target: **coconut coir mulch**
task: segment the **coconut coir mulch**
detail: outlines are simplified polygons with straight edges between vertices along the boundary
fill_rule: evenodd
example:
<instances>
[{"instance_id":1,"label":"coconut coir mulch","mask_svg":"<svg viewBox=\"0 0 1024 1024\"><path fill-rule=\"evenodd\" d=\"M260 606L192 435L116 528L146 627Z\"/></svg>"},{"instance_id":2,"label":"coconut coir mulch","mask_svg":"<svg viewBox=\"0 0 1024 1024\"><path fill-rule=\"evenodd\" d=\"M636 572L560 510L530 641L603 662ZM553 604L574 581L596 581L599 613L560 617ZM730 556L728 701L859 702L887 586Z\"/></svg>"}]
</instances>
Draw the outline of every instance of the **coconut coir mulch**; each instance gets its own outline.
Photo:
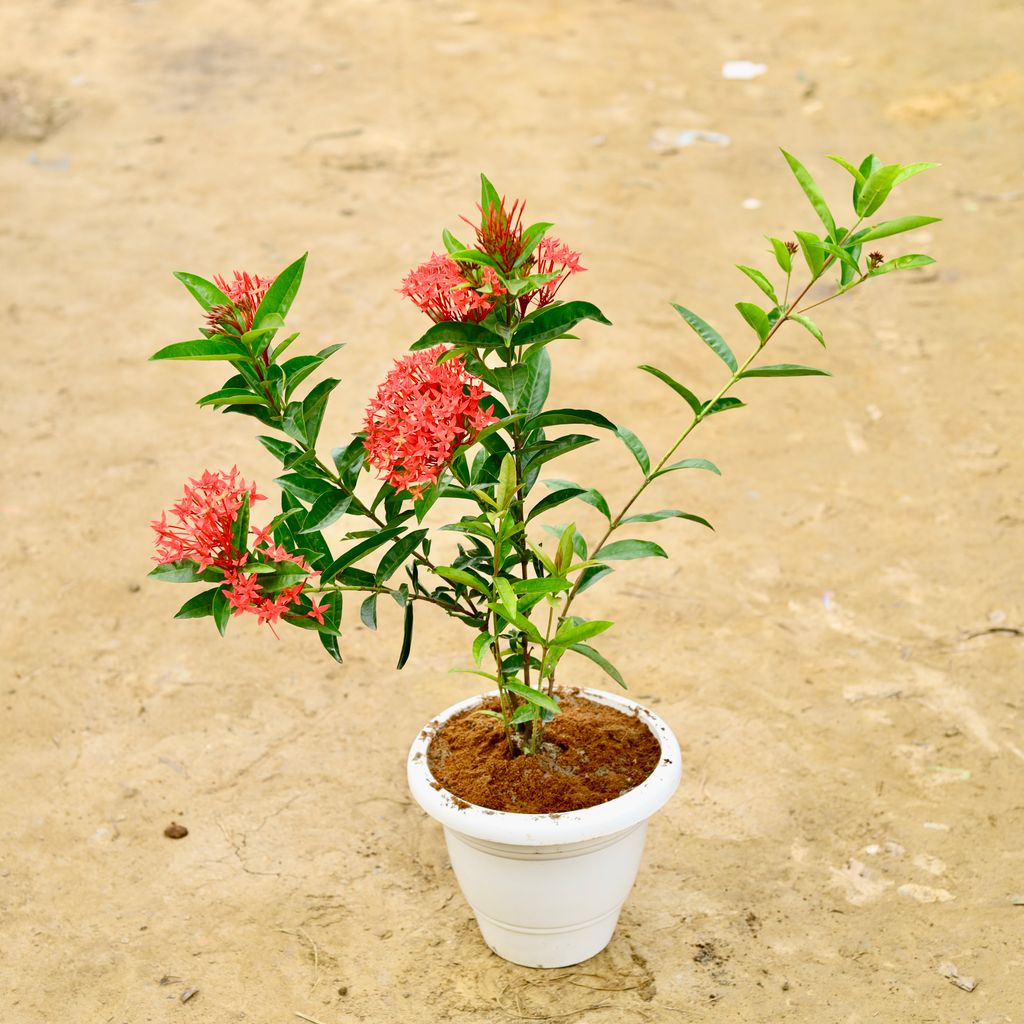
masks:
<instances>
[{"instance_id":1,"label":"coconut coir mulch","mask_svg":"<svg viewBox=\"0 0 1024 1024\"><path fill-rule=\"evenodd\" d=\"M542 747L536 756L511 756L501 722L470 710L450 720L435 734L428 751L428 766L440 786L467 803L502 811L525 813L559 813L594 806L617 797L641 783L658 764L661 752L659 741L638 718L565 692L559 694L561 713L545 725ZM490 698L480 706L494 710L499 706L496 698Z\"/></svg>"}]
</instances>

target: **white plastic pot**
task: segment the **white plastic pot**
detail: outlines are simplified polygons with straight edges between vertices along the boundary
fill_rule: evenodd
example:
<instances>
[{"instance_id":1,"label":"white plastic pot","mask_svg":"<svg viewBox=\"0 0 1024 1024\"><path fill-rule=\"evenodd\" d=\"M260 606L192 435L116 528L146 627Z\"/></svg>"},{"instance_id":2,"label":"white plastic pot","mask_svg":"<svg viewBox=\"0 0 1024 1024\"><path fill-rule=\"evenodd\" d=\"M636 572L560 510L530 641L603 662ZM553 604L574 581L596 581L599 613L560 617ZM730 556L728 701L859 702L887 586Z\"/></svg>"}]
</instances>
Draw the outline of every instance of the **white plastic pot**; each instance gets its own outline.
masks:
<instances>
[{"instance_id":1,"label":"white plastic pot","mask_svg":"<svg viewBox=\"0 0 1024 1024\"><path fill-rule=\"evenodd\" d=\"M661 743L661 759L645 782L612 801L581 810L556 814L528 814L496 811L456 800L436 782L429 769L427 751L434 734L450 718L481 703L482 695L451 706L425 727L411 747L408 762L408 780L413 797L426 812L443 826L452 868L488 946L503 959L529 967L557 968L576 964L597 954L610 942L622 906L632 888L640 864L648 819L673 796L681 776L680 746L668 726L649 710L622 696L595 690L580 690L579 696L638 716Z\"/></svg>"}]
</instances>

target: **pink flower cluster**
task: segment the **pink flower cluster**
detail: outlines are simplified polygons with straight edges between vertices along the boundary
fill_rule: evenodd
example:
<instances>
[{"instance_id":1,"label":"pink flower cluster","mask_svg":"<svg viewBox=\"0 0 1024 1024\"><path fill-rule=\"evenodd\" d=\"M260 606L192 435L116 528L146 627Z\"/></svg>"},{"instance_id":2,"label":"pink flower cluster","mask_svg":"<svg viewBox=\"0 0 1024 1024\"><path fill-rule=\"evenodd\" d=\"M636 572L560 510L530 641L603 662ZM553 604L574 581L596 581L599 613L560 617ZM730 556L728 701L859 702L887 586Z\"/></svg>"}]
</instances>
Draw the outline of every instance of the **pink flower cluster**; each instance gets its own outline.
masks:
<instances>
[{"instance_id":1,"label":"pink flower cluster","mask_svg":"<svg viewBox=\"0 0 1024 1024\"><path fill-rule=\"evenodd\" d=\"M580 263L581 254L573 250L556 238L544 237L535 249L536 263L533 272L539 274L558 273L560 276L544 284L534 292L524 297L528 301L535 300L539 308L551 303L564 282L573 275L586 270Z\"/></svg>"},{"instance_id":2,"label":"pink flower cluster","mask_svg":"<svg viewBox=\"0 0 1024 1024\"><path fill-rule=\"evenodd\" d=\"M221 304L212 307L206 312L207 327L213 334L243 334L252 328L256 311L275 279L262 277L235 270L232 282L228 282L220 275L214 276L214 283L231 301L232 305Z\"/></svg>"},{"instance_id":3,"label":"pink flower cluster","mask_svg":"<svg viewBox=\"0 0 1024 1024\"><path fill-rule=\"evenodd\" d=\"M391 485L418 498L424 487L436 481L458 447L474 440L482 429L497 419L492 414L493 406L482 407L487 394L479 380L468 372L460 357L437 363L445 350L442 345L399 359L378 389L365 414L366 446L370 462Z\"/></svg>"},{"instance_id":4,"label":"pink flower cluster","mask_svg":"<svg viewBox=\"0 0 1024 1024\"><path fill-rule=\"evenodd\" d=\"M245 498L252 504L266 497L239 477L236 466L229 473L204 471L201 478L188 480L182 499L170 509L177 522L169 523L165 511L151 526L157 535L155 561L163 565L183 560L195 561L199 571L214 567L222 570L224 594L237 616L245 612L255 614L260 624L277 622L285 612L293 611L309 579L314 575L303 557L289 552L274 543L268 528L252 527L249 532L256 538L251 549L236 550L233 541L234 527ZM241 568L255 559L265 564L292 562L308 573L306 579L271 596L263 593L259 572L244 573ZM312 610L303 614L323 624L325 606L312 602Z\"/></svg>"},{"instance_id":5,"label":"pink flower cluster","mask_svg":"<svg viewBox=\"0 0 1024 1024\"><path fill-rule=\"evenodd\" d=\"M474 285L463 273L458 264L449 255L433 253L430 259L411 271L402 282L401 294L409 298L436 323L446 321L479 321L485 318L504 291L494 270L488 267L481 268L479 284Z\"/></svg>"}]
</instances>

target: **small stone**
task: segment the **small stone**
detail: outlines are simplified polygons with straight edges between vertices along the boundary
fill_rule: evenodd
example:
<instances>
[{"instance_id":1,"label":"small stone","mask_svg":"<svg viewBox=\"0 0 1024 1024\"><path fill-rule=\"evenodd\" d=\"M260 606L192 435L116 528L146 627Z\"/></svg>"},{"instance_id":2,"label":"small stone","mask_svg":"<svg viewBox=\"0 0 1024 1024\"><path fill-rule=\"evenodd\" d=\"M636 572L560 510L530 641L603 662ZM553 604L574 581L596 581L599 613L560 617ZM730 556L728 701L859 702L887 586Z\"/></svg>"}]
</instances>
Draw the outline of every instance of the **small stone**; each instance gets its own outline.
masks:
<instances>
[{"instance_id":1,"label":"small stone","mask_svg":"<svg viewBox=\"0 0 1024 1024\"><path fill-rule=\"evenodd\" d=\"M186 837L189 833L188 829L184 826L176 822L173 822L164 829L164 835L171 839L180 839Z\"/></svg>"},{"instance_id":2,"label":"small stone","mask_svg":"<svg viewBox=\"0 0 1024 1024\"><path fill-rule=\"evenodd\" d=\"M200 992L197 988L188 988L181 993L180 999L181 1003L186 1003Z\"/></svg>"}]
</instances>

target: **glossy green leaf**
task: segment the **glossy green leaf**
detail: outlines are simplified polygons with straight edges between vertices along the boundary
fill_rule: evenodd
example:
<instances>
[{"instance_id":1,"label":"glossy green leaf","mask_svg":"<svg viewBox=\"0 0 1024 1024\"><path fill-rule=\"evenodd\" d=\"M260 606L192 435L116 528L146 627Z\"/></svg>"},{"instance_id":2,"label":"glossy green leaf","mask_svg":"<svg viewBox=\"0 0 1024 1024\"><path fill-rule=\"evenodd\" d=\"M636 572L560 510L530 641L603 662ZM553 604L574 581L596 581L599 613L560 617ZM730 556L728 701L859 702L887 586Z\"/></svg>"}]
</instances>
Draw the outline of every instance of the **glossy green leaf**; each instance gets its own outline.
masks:
<instances>
[{"instance_id":1,"label":"glossy green leaf","mask_svg":"<svg viewBox=\"0 0 1024 1024\"><path fill-rule=\"evenodd\" d=\"M772 302L776 306L780 305L779 300L776 294L773 286L767 277L760 271L754 268L742 265L737 265L737 268L751 280Z\"/></svg>"},{"instance_id":2,"label":"glossy green leaf","mask_svg":"<svg viewBox=\"0 0 1024 1024\"><path fill-rule=\"evenodd\" d=\"M630 539L617 541L607 544L595 553L595 557L603 562L619 560L630 560L645 557L658 557L667 558L666 552L657 544L651 541Z\"/></svg>"},{"instance_id":3,"label":"glossy green leaf","mask_svg":"<svg viewBox=\"0 0 1024 1024\"><path fill-rule=\"evenodd\" d=\"M548 396L551 378L551 359L546 347L529 350L523 358L523 362L529 370L529 374L525 389L514 411L523 412L529 417L536 417L541 413Z\"/></svg>"},{"instance_id":4,"label":"glossy green leaf","mask_svg":"<svg viewBox=\"0 0 1024 1024\"><path fill-rule=\"evenodd\" d=\"M205 310L218 305L231 305L230 299L213 283L197 275L185 272L175 272L173 276L182 283Z\"/></svg>"},{"instance_id":5,"label":"glossy green leaf","mask_svg":"<svg viewBox=\"0 0 1024 1024\"><path fill-rule=\"evenodd\" d=\"M165 582L183 582L190 583L198 581L203 577L197 572L198 568L197 563L190 559L182 559L173 562L158 565L147 574L147 578Z\"/></svg>"},{"instance_id":6,"label":"glossy green leaf","mask_svg":"<svg viewBox=\"0 0 1024 1024\"><path fill-rule=\"evenodd\" d=\"M664 383L685 400L695 415L700 415L702 404L695 394L664 371L647 364L642 364L638 368L652 375Z\"/></svg>"},{"instance_id":7,"label":"glossy green leaf","mask_svg":"<svg viewBox=\"0 0 1024 1024\"><path fill-rule=\"evenodd\" d=\"M573 301L547 307L533 318L522 324L513 335L514 345L532 345L547 342L565 335L583 320L591 320L607 326L611 323L597 307L591 303L582 301Z\"/></svg>"},{"instance_id":8,"label":"glossy green leaf","mask_svg":"<svg viewBox=\"0 0 1024 1024\"><path fill-rule=\"evenodd\" d=\"M299 474L287 474L274 480L278 485L302 501L312 504L323 494L332 489L332 485L327 481L320 478L306 476Z\"/></svg>"},{"instance_id":9,"label":"glossy green leaf","mask_svg":"<svg viewBox=\"0 0 1024 1024\"><path fill-rule=\"evenodd\" d=\"M789 319L803 326L819 343L824 349L825 345L825 340L821 331L814 322L804 315L794 313L789 315Z\"/></svg>"},{"instance_id":10,"label":"glossy green leaf","mask_svg":"<svg viewBox=\"0 0 1024 1024\"><path fill-rule=\"evenodd\" d=\"M941 166L938 163L922 162L906 165L902 165L894 180L894 187L900 184L904 181L924 171Z\"/></svg>"},{"instance_id":11,"label":"glossy green leaf","mask_svg":"<svg viewBox=\"0 0 1024 1024\"><path fill-rule=\"evenodd\" d=\"M378 585L384 584L415 550L430 531L422 529L410 533L400 538L383 556L378 565L375 576L375 580Z\"/></svg>"},{"instance_id":12,"label":"glossy green leaf","mask_svg":"<svg viewBox=\"0 0 1024 1024\"><path fill-rule=\"evenodd\" d=\"M481 199L480 204L483 216L486 221L492 209L498 211L501 207L501 198L494 186L485 175L481 172Z\"/></svg>"},{"instance_id":13,"label":"glossy green leaf","mask_svg":"<svg viewBox=\"0 0 1024 1024\"><path fill-rule=\"evenodd\" d=\"M337 636L325 633L318 633L319 639L321 644L331 657L339 664L343 664L343 659L340 652Z\"/></svg>"},{"instance_id":14,"label":"glossy green leaf","mask_svg":"<svg viewBox=\"0 0 1024 1024\"><path fill-rule=\"evenodd\" d=\"M150 357L150 361L167 360L194 360L203 361L212 360L243 361L251 358L248 352L240 342L222 335L216 335L212 337L176 343L164 347Z\"/></svg>"},{"instance_id":15,"label":"glossy green leaf","mask_svg":"<svg viewBox=\"0 0 1024 1024\"><path fill-rule=\"evenodd\" d=\"M831 213L819 188L810 174L799 160L784 150L780 150L809 201L830 235L834 235L836 225Z\"/></svg>"},{"instance_id":16,"label":"glossy green leaf","mask_svg":"<svg viewBox=\"0 0 1024 1024\"><path fill-rule=\"evenodd\" d=\"M531 225L523 231L521 242L522 246L520 254L515 261L513 269L517 268L527 261L547 231L554 224L547 222L539 222Z\"/></svg>"},{"instance_id":17,"label":"glossy green leaf","mask_svg":"<svg viewBox=\"0 0 1024 1024\"><path fill-rule=\"evenodd\" d=\"M321 531L336 522L349 508L353 500L353 495L336 487L331 486L316 498L305 518L302 528L297 532L301 535Z\"/></svg>"},{"instance_id":18,"label":"glossy green leaf","mask_svg":"<svg viewBox=\"0 0 1024 1024\"><path fill-rule=\"evenodd\" d=\"M857 233L856 240L862 243L873 240L894 235L940 221L940 218L928 216L907 216L882 222L870 228L866 231Z\"/></svg>"},{"instance_id":19,"label":"glossy green leaf","mask_svg":"<svg viewBox=\"0 0 1024 1024\"><path fill-rule=\"evenodd\" d=\"M301 450L295 445L288 441L273 437L260 435L256 438L266 449L270 453L283 462L301 454Z\"/></svg>"},{"instance_id":20,"label":"glossy green leaf","mask_svg":"<svg viewBox=\"0 0 1024 1024\"><path fill-rule=\"evenodd\" d=\"M502 618L517 628L520 632L524 633L532 643L543 644L543 639L536 627L531 621L518 612L514 613L499 602L492 601L488 603L488 607Z\"/></svg>"},{"instance_id":21,"label":"glossy green leaf","mask_svg":"<svg viewBox=\"0 0 1024 1024\"><path fill-rule=\"evenodd\" d=\"M470 348L498 348L501 344L501 338L474 322L445 321L432 326L415 342L410 347L411 352L432 348L438 345L453 346L464 346Z\"/></svg>"},{"instance_id":22,"label":"glossy green leaf","mask_svg":"<svg viewBox=\"0 0 1024 1024\"><path fill-rule=\"evenodd\" d=\"M801 376L832 376L828 371L797 364L775 364L750 368L739 375L743 378L792 377Z\"/></svg>"},{"instance_id":23,"label":"glossy green leaf","mask_svg":"<svg viewBox=\"0 0 1024 1024\"><path fill-rule=\"evenodd\" d=\"M820 273L824 263L825 257L822 240L815 233L797 230L794 233L799 243L804 257L813 278L817 277Z\"/></svg>"},{"instance_id":24,"label":"glossy green leaf","mask_svg":"<svg viewBox=\"0 0 1024 1024\"><path fill-rule=\"evenodd\" d=\"M579 577L579 583L577 589L577 594L582 593L594 585L602 579L615 571L609 566L600 564L589 567L582 572Z\"/></svg>"},{"instance_id":25,"label":"glossy green leaf","mask_svg":"<svg viewBox=\"0 0 1024 1024\"><path fill-rule=\"evenodd\" d=\"M386 543L404 530L404 526L393 526L381 530L372 536L361 541L340 556L320 573L321 584L328 582L345 569L352 565L365 555Z\"/></svg>"},{"instance_id":26,"label":"glossy green leaf","mask_svg":"<svg viewBox=\"0 0 1024 1024\"><path fill-rule=\"evenodd\" d=\"M556 479L548 479L543 481L543 485L554 491L560 491L567 488L575 492L569 497L575 497L600 511L607 519L611 520L611 513L607 501L601 493L592 488L584 488L572 481Z\"/></svg>"},{"instance_id":27,"label":"glossy green leaf","mask_svg":"<svg viewBox=\"0 0 1024 1024\"><path fill-rule=\"evenodd\" d=\"M241 503L237 511L232 527L231 547L234 554L240 556L248 550L250 511L251 502L249 493L245 493L242 497Z\"/></svg>"},{"instance_id":28,"label":"glossy green leaf","mask_svg":"<svg viewBox=\"0 0 1024 1024\"><path fill-rule=\"evenodd\" d=\"M731 350L720 334L695 313L677 304L673 303L675 309L702 339L722 360L734 373L737 368L737 362Z\"/></svg>"},{"instance_id":29,"label":"glossy green leaf","mask_svg":"<svg viewBox=\"0 0 1024 1024\"><path fill-rule=\"evenodd\" d=\"M215 597L220 593L222 588L215 587L194 596L184 603L174 617L176 619L188 619L212 616Z\"/></svg>"},{"instance_id":30,"label":"glossy green leaf","mask_svg":"<svg viewBox=\"0 0 1024 1024\"><path fill-rule=\"evenodd\" d=\"M703 414L705 418L712 415L726 411L745 407L745 403L741 400L732 396L725 396L710 404L706 402Z\"/></svg>"},{"instance_id":31,"label":"glossy green leaf","mask_svg":"<svg viewBox=\"0 0 1024 1024\"><path fill-rule=\"evenodd\" d=\"M614 424L600 413L584 409L556 409L545 411L526 420L522 424L523 433L528 433L536 429L553 426L581 424L601 427L613 431L617 428Z\"/></svg>"},{"instance_id":32,"label":"glossy green leaf","mask_svg":"<svg viewBox=\"0 0 1024 1024\"><path fill-rule=\"evenodd\" d=\"M605 620L593 620L575 623L570 621L563 622L552 640L553 645L567 647L600 634L611 628L615 623Z\"/></svg>"},{"instance_id":33,"label":"glossy green leaf","mask_svg":"<svg viewBox=\"0 0 1024 1024\"><path fill-rule=\"evenodd\" d=\"M299 385L327 359L333 354L345 347L344 344L339 343L326 347L314 355L305 355L293 357L281 365L286 378L285 397L289 399Z\"/></svg>"},{"instance_id":34,"label":"glossy green leaf","mask_svg":"<svg viewBox=\"0 0 1024 1024\"><path fill-rule=\"evenodd\" d=\"M246 389L236 388L226 388L210 393L198 400L196 404L200 406L217 406L237 404L250 404L267 406L267 402L264 397L254 394Z\"/></svg>"},{"instance_id":35,"label":"glossy green leaf","mask_svg":"<svg viewBox=\"0 0 1024 1024\"><path fill-rule=\"evenodd\" d=\"M379 595L376 593L372 593L363 600L360 606L360 618L363 624L368 628L372 630L377 630L377 602Z\"/></svg>"},{"instance_id":36,"label":"glossy green leaf","mask_svg":"<svg viewBox=\"0 0 1024 1024\"><path fill-rule=\"evenodd\" d=\"M862 173L859 169L843 158L836 155L828 155L828 159L836 163L848 171L859 184L863 185L864 177Z\"/></svg>"},{"instance_id":37,"label":"glossy green leaf","mask_svg":"<svg viewBox=\"0 0 1024 1024\"><path fill-rule=\"evenodd\" d=\"M493 372L498 388L507 401L510 408L518 408L527 387L530 376L530 369L521 363L516 365L498 367Z\"/></svg>"},{"instance_id":38,"label":"glossy green leaf","mask_svg":"<svg viewBox=\"0 0 1024 1024\"><path fill-rule=\"evenodd\" d=\"M516 581L512 586L515 593L520 596L528 598L553 593L561 592L570 589L571 585L565 578L557 577L547 577L521 580Z\"/></svg>"},{"instance_id":39,"label":"glossy green leaf","mask_svg":"<svg viewBox=\"0 0 1024 1024\"><path fill-rule=\"evenodd\" d=\"M650 472L650 459L646 448L637 436L626 427L619 426L616 431L616 435L621 439L636 459L645 476Z\"/></svg>"},{"instance_id":40,"label":"glossy green leaf","mask_svg":"<svg viewBox=\"0 0 1024 1024\"><path fill-rule=\"evenodd\" d=\"M407 601L404 607L403 630L403 640L396 667L399 671L403 668L407 662L411 653L412 642L414 623L414 601Z\"/></svg>"},{"instance_id":41,"label":"glossy green leaf","mask_svg":"<svg viewBox=\"0 0 1024 1024\"><path fill-rule=\"evenodd\" d=\"M531 445L526 450L528 457L523 467L528 470L535 469L553 459L584 446L596 442L597 438L586 435L571 434L553 440Z\"/></svg>"},{"instance_id":42,"label":"glossy green leaf","mask_svg":"<svg viewBox=\"0 0 1024 1024\"><path fill-rule=\"evenodd\" d=\"M755 304L747 302L739 302L735 306L746 322L755 332L762 342L766 339L771 330L771 324L766 313Z\"/></svg>"},{"instance_id":43,"label":"glossy green leaf","mask_svg":"<svg viewBox=\"0 0 1024 1024\"><path fill-rule=\"evenodd\" d=\"M499 599L504 608L509 612L511 616L514 616L518 610L518 601L515 593L509 580L503 577L496 577L494 581L496 591Z\"/></svg>"},{"instance_id":44,"label":"glossy green leaf","mask_svg":"<svg viewBox=\"0 0 1024 1024\"><path fill-rule=\"evenodd\" d=\"M253 329L260 329L268 316L275 315L285 320L300 286L306 260L308 254L305 254L278 274L262 300L253 317Z\"/></svg>"},{"instance_id":45,"label":"glossy green leaf","mask_svg":"<svg viewBox=\"0 0 1024 1024\"><path fill-rule=\"evenodd\" d=\"M674 509L663 509L655 512L632 515L622 520L622 525L630 523L647 523L660 521L671 518L677 518L692 521L713 530L713 526L703 517Z\"/></svg>"},{"instance_id":46,"label":"glossy green leaf","mask_svg":"<svg viewBox=\"0 0 1024 1024\"><path fill-rule=\"evenodd\" d=\"M921 254L909 254L902 256L896 257L881 264L871 271L869 276L876 277L893 271L923 267L935 263L934 258Z\"/></svg>"},{"instance_id":47,"label":"glossy green leaf","mask_svg":"<svg viewBox=\"0 0 1024 1024\"><path fill-rule=\"evenodd\" d=\"M476 665L478 666L482 663L482 659L484 654L491 642L492 638L489 633L481 633L475 638L472 649L473 658Z\"/></svg>"},{"instance_id":48,"label":"glossy green leaf","mask_svg":"<svg viewBox=\"0 0 1024 1024\"><path fill-rule=\"evenodd\" d=\"M302 418L305 436L310 447L314 446L317 440L330 394L341 381L335 378L326 378L315 386L304 399L302 403Z\"/></svg>"},{"instance_id":49,"label":"glossy green leaf","mask_svg":"<svg viewBox=\"0 0 1024 1024\"><path fill-rule=\"evenodd\" d=\"M490 593L486 585L479 579L466 571L447 566L438 566L433 571L442 578L469 588L489 597Z\"/></svg>"},{"instance_id":50,"label":"glossy green leaf","mask_svg":"<svg viewBox=\"0 0 1024 1024\"><path fill-rule=\"evenodd\" d=\"M784 242L776 237L766 236L771 244L777 262L781 270L788 275L792 272L792 257Z\"/></svg>"},{"instance_id":51,"label":"glossy green leaf","mask_svg":"<svg viewBox=\"0 0 1024 1024\"><path fill-rule=\"evenodd\" d=\"M231 615L232 608L225 595L223 588L218 588L215 593L212 604L212 614L218 631L222 637L226 634L227 628Z\"/></svg>"},{"instance_id":52,"label":"glossy green leaf","mask_svg":"<svg viewBox=\"0 0 1024 1024\"><path fill-rule=\"evenodd\" d=\"M719 469L712 461L702 458L687 458L664 467L655 473L652 479L675 471L687 469L702 469L713 473L717 475L722 475Z\"/></svg>"},{"instance_id":53,"label":"glossy green leaf","mask_svg":"<svg viewBox=\"0 0 1024 1024\"><path fill-rule=\"evenodd\" d=\"M606 658L593 648L585 644L580 643L571 645L568 649L587 658L596 664L624 689L629 689L620 672Z\"/></svg>"},{"instance_id":54,"label":"glossy green leaf","mask_svg":"<svg viewBox=\"0 0 1024 1024\"><path fill-rule=\"evenodd\" d=\"M504 688L516 694L531 704L557 714L560 710L556 701L550 696L516 681L507 679L503 683Z\"/></svg>"},{"instance_id":55,"label":"glossy green leaf","mask_svg":"<svg viewBox=\"0 0 1024 1024\"><path fill-rule=\"evenodd\" d=\"M862 217L869 217L879 209L891 191L901 170L901 165L893 164L880 167L867 177L861 189L855 205L856 213Z\"/></svg>"}]
</instances>

